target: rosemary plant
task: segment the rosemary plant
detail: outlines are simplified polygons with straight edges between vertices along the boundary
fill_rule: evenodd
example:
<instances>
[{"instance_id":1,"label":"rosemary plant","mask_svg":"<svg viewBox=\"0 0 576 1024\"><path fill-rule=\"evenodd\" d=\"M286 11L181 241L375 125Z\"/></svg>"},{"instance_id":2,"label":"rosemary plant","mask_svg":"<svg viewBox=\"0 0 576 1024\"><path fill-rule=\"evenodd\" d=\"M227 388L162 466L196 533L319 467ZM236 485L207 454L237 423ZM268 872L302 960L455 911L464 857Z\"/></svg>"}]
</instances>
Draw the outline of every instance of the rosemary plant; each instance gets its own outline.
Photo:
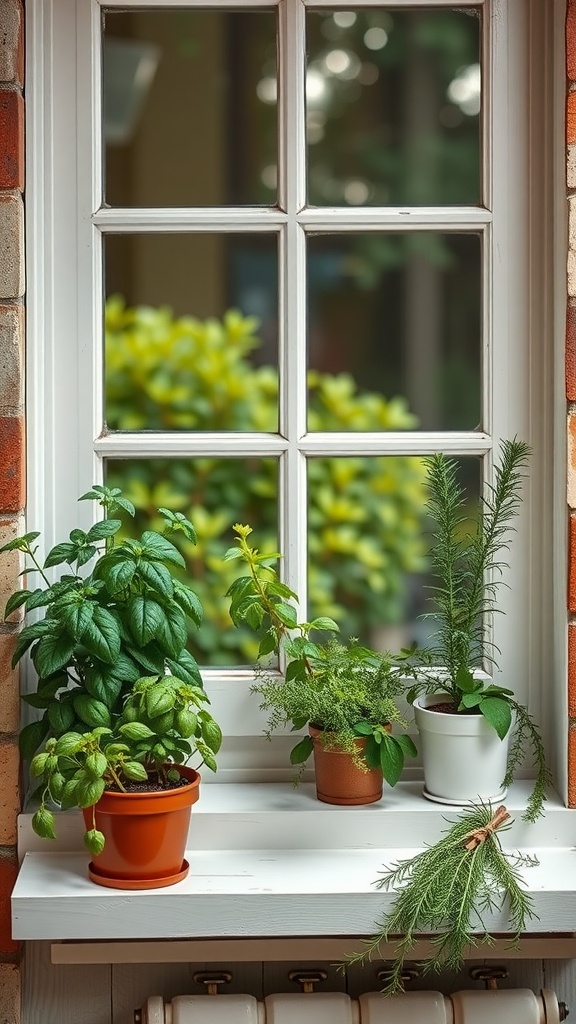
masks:
<instances>
[{"instance_id":1,"label":"rosemary plant","mask_svg":"<svg viewBox=\"0 0 576 1024\"><path fill-rule=\"evenodd\" d=\"M403 770L405 756L416 756L416 747L408 735L390 733L389 724L396 723L405 728L408 724L399 711L397 701L406 690L399 668L401 662L390 655L378 653L353 641L343 645L337 638L338 624L330 618L318 617L309 622L299 622L295 605L299 597L281 581L272 565L279 557L278 553L262 554L249 544L250 526L234 525L237 544L224 555L227 560L241 559L247 567L247 575L240 576L229 589L231 618L236 625L244 623L261 632L259 659L283 651L287 659L284 678L261 666L258 681L251 689L262 698L260 707L268 712L267 735L280 726L288 725L298 731L308 724L322 730L325 748L347 751L357 766L364 769L379 768L389 785L394 786ZM291 764L302 767L314 750L312 737L307 735L297 741L291 752ZM366 737L365 750L360 753L356 739Z\"/></svg>"},{"instance_id":2,"label":"rosemary plant","mask_svg":"<svg viewBox=\"0 0 576 1024\"><path fill-rule=\"evenodd\" d=\"M501 557L510 546L514 521L520 510L522 485L531 449L521 440L513 439L501 442L499 461L495 468L495 482L481 500L476 520L471 522L466 513L466 498L458 478L456 461L439 452L426 458L428 495L426 507L433 525L433 540L430 558L438 582L430 587L431 610L424 617L434 620L436 627L428 644L415 655L415 683L407 695L412 702L418 693L442 691L460 714L481 713L503 740L515 722L504 786L510 785L528 747L536 767L535 785L523 818L533 822L542 812L546 788L551 781L540 731L526 707L515 699L512 690L477 678L474 671L485 665L495 666L499 651L490 639L487 626L490 616L498 611L497 598L507 564Z\"/></svg>"},{"instance_id":3,"label":"rosemary plant","mask_svg":"<svg viewBox=\"0 0 576 1024\"><path fill-rule=\"evenodd\" d=\"M439 841L414 857L396 864L382 873L375 885L384 891L398 890L390 911L377 926L377 933L365 942L365 949L348 956L347 963L363 963L377 957L382 943L397 939L396 953L384 991L388 996L403 991L402 973L404 965L422 934L434 933L432 955L421 965L425 974L446 969L457 970L461 967L466 948L494 942L482 918L490 911L507 911L512 945L517 942L529 919L535 916L530 895L522 887L521 869L537 864L537 858L506 852L502 848L498 833L510 827L511 819L505 807L498 807L494 813L491 805L480 804L468 809L452 822Z\"/></svg>"}]
</instances>

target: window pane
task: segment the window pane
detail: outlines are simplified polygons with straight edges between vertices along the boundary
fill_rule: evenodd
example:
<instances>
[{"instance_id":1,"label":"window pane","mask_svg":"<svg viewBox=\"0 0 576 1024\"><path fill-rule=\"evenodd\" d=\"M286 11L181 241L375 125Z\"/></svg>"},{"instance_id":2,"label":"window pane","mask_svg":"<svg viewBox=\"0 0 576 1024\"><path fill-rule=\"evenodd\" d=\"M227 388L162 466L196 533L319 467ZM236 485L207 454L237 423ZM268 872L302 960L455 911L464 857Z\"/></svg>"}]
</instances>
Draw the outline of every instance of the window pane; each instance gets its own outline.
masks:
<instances>
[{"instance_id":1,"label":"window pane","mask_svg":"<svg viewBox=\"0 0 576 1024\"><path fill-rule=\"evenodd\" d=\"M309 11L307 22L307 122L309 203L316 205L426 205L477 204L480 200L480 19L478 10L402 10L375 8L363 11Z\"/></svg>"},{"instance_id":2,"label":"window pane","mask_svg":"<svg viewBox=\"0 0 576 1024\"><path fill-rule=\"evenodd\" d=\"M415 641L424 644L435 628L433 619L421 617L431 610L428 587L434 582L429 563L430 535L426 512L426 467L421 457L370 457L311 458L308 465L309 507L309 547L308 556L309 617L328 615L339 623L343 638L355 637L376 649L397 651ZM466 503L465 514L474 517L478 502L480 474L479 458L467 457L457 460Z\"/></svg>"},{"instance_id":3,"label":"window pane","mask_svg":"<svg viewBox=\"0 0 576 1024\"><path fill-rule=\"evenodd\" d=\"M222 562L223 553L234 544L233 523L248 523L253 526L262 550L276 551L278 542L277 463L274 459L243 458L198 458L106 460L105 481L108 486L120 487L137 508L135 520L125 519L124 536L138 536L147 528L164 530L163 521L156 511L161 507L183 514L191 521L196 531L198 543L195 547L178 532L169 537L180 549L187 563L181 578L195 590L203 605L204 620L200 630L191 633L189 646L200 664L207 666L254 664L259 640L254 632L233 627L228 613L229 601L225 595L232 581L241 571L239 562Z\"/></svg>"},{"instance_id":4,"label":"window pane","mask_svg":"<svg viewBox=\"0 0 576 1024\"><path fill-rule=\"evenodd\" d=\"M467 234L439 234L428 232L376 233L314 236L309 239L308 281L309 423L310 430L472 430L479 426L481 402L481 249L479 236Z\"/></svg>"},{"instance_id":5,"label":"window pane","mask_svg":"<svg viewBox=\"0 0 576 1024\"><path fill-rule=\"evenodd\" d=\"M263 203L272 205L276 199L275 179L277 156L276 101L276 18L274 12L239 12L170 9L105 13L103 49L104 85L105 199L110 206L208 206Z\"/></svg>"},{"instance_id":6,"label":"window pane","mask_svg":"<svg viewBox=\"0 0 576 1024\"><path fill-rule=\"evenodd\" d=\"M106 294L105 421L111 430L199 430L276 431L278 422L277 399L277 244L275 235L186 234L108 235L105 239Z\"/></svg>"}]
</instances>

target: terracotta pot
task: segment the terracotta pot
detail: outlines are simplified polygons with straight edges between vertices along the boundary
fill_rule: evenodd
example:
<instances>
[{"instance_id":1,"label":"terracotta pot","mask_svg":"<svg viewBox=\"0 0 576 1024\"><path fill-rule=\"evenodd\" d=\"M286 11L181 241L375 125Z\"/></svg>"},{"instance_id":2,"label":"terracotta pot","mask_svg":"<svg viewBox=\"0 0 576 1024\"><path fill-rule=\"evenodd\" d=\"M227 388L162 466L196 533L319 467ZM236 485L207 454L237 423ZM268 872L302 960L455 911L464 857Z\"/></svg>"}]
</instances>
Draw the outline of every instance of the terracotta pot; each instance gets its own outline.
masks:
<instances>
[{"instance_id":1,"label":"terracotta pot","mask_svg":"<svg viewBox=\"0 0 576 1024\"><path fill-rule=\"evenodd\" d=\"M309 730L314 746L314 757L317 798L323 802L340 805L361 805L375 802L381 799L383 790L383 777L381 769L370 769L363 771L355 764L350 753L337 749L326 749L323 731L309 725ZM360 752L366 747L366 738L360 737L354 741Z\"/></svg>"},{"instance_id":2,"label":"terracotta pot","mask_svg":"<svg viewBox=\"0 0 576 1024\"><path fill-rule=\"evenodd\" d=\"M188 784L174 789L159 792L137 793L105 792L95 806L83 810L86 829L93 828L93 811L95 816L95 827L105 835L105 845L103 851L95 857L89 867L90 878L98 884L114 888L139 889L163 887L181 880L188 872L188 863L184 860L192 805L198 800L200 775L193 769L177 765L179 772L188 780Z\"/></svg>"}]
</instances>

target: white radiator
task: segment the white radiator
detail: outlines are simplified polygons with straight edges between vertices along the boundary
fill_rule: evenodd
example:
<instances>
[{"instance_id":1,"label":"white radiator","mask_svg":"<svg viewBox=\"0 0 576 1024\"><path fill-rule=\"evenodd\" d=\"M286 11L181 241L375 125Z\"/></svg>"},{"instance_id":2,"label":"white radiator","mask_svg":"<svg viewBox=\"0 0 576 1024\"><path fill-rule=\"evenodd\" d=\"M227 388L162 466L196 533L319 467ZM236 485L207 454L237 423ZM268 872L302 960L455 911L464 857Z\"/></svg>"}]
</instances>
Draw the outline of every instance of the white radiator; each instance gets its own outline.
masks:
<instances>
[{"instance_id":1,"label":"white radiator","mask_svg":"<svg viewBox=\"0 0 576 1024\"><path fill-rule=\"evenodd\" d=\"M510 989L506 990L465 990L446 996L434 991L409 992L388 999L379 992L364 993L357 1001L342 993L307 992L269 994L262 1003L249 995L181 995L166 1004L160 996L151 996L143 1007L135 1013L135 1021L140 1024L560 1024L567 1014L553 991L544 989L537 996L531 989Z\"/></svg>"}]
</instances>

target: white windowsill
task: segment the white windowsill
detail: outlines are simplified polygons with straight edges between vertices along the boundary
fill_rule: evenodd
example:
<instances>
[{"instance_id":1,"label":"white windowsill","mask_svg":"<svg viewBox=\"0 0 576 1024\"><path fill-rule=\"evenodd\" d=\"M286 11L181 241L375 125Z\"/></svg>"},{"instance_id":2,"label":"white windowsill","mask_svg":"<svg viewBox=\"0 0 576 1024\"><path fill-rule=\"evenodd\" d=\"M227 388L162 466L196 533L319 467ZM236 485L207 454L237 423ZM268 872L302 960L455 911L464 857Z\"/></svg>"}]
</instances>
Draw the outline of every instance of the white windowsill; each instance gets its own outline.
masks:
<instances>
[{"instance_id":1,"label":"white windowsill","mask_svg":"<svg viewBox=\"0 0 576 1024\"><path fill-rule=\"evenodd\" d=\"M401 783L374 806L345 808L319 803L311 783L295 789L288 783L206 785L192 815L187 857L191 867L187 879L169 888L141 891L114 890L92 884L86 874L88 855L81 848L82 825L78 812L58 814L58 844L41 841L30 830L31 813L20 815L20 851L23 861L12 899L13 931L15 939L72 940L95 939L368 935L393 898L373 886L383 866L414 855L424 845L435 841L457 811L423 800L419 783ZM523 872L526 886L532 894L536 915L528 927L532 933L573 932L576 919L576 816L552 793L546 805L546 815L533 826L520 821L529 786L521 781L512 788L505 803L515 819L511 829L500 836L505 849L534 853L541 863ZM507 932L505 915L487 915L486 924L494 932Z\"/></svg>"}]
</instances>

